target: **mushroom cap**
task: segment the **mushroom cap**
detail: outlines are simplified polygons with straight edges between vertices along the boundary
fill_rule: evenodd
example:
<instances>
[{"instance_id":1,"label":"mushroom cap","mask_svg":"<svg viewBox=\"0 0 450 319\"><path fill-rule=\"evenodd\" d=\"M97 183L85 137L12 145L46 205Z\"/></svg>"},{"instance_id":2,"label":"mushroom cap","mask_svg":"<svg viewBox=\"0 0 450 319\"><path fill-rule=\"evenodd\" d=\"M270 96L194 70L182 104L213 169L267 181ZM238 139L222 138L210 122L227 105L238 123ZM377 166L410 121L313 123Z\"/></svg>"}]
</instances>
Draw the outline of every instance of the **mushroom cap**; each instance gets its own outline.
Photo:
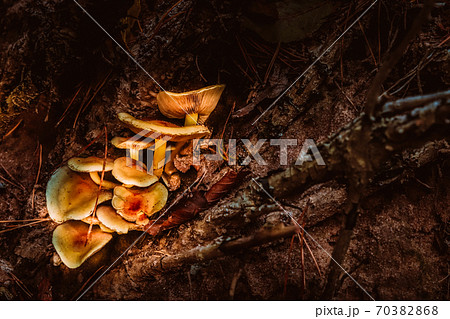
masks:
<instances>
[{"instance_id":1,"label":"mushroom cap","mask_svg":"<svg viewBox=\"0 0 450 319\"><path fill-rule=\"evenodd\" d=\"M141 136L142 140L135 140L130 138L120 137L114 137L111 141L112 145L119 149L132 149L141 150L151 148L149 149L154 150L155 142L153 138ZM166 148L166 152L171 152L172 155L174 152L179 150L178 143L172 143L168 142Z\"/></svg>"},{"instance_id":2,"label":"mushroom cap","mask_svg":"<svg viewBox=\"0 0 450 319\"><path fill-rule=\"evenodd\" d=\"M99 221L97 217L93 217L92 215L85 218L81 220L81 221L89 225L91 224L94 225L98 225L103 232L110 233L114 233L114 231L108 228Z\"/></svg>"},{"instance_id":3,"label":"mushroom cap","mask_svg":"<svg viewBox=\"0 0 450 319\"><path fill-rule=\"evenodd\" d=\"M177 93L165 91L158 93L157 98L158 107L162 114L170 118L184 118L186 114L199 113L199 123L204 123L215 108L226 85L213 85L196 90L181 93Z\"/></svg>"},{"instance_id":4,"label":"mushroom cap","mask_svg":"<svg viewBox=\"0 0 450 319\"><path fill-rule=\"evenodd\" d=\"M128 185L132 185L140 187L147 187L153 184L158 181L158 176L148 174L146 167L144 164L127 157L122 157L115 160L113 169L112 174L116 179L124 184Z\"/></svg>"},{"instance_id":5,"label":"mushroom cap","mask_svg":"<svg viewBox=\"0 0 450 319\"><path fill-rule=\"evenodd\" d=\"M134 149L139 150L146 149L150 147L154 146L154 140L149 141L143 140L135 140L131 138L119 137L115 137L111 140L111 144L115 147L121 149Z\"/></svg>"},{"instance_id":6,"label":"mushroom cap","mask_svg":"<svg viewBox=\"0 0 450 319\"><path fill-rule=\"evenodd\" d=\"M89 216L81 220L83 222L88 224L99 225L100 223L100 222L97 217L95 217L91 215L92 216Z\"/></svg>"},{"instance_id":7,"label":"mushroom cap","mask_svg":"<svg viewBox=\"0 0 450 319\"><path fill-rule=\"evenodd\" d=\"M205 126L201 125L196 125L181 127L166 121L154 120L146 121L137 119L127 113L119 113L118 116L119 120L126 124L134 133L142 135L146 137L151 137L160 139L164 139L167 141L177 142L200 138L210 133L209 129Z\"/></svg>"},{"instance_id":8,"label":"mushroom cap","mask_svg":"<svg viewBox=\"0 0 450 319\"><path fill-rule=\"evenodd\" d=\"M55 222L60 223L70 219L79 220L83 219L89 216L94 209L96 200L98 194L98 204L103 202L112 198L111 192L103 190L98 193L98 186L92 180L88 174L84 173L78 173L72 170L67 166L63 166L55 171L47 184L46 195L47 208L50 216Z\"/></svg>"},{"instance_id":9,"label":"mushroom cap","mask_svg":"<svg viewBox=\"0 0 450 319\"><path fill-rule=\"evenodd\" d=\"M101 172L103 169L103 165L104 159L97 157L91 156L86 158L78 157L74 157L68 160L67 164L69 167L71 169L78 172ZM113 168L113 160L108 158L107 159L105 165L105 171L111 171Z\"/></svg>"},{"instance_id":10,"label":"mushroom cap","mask_svg":"<svg viewBox=\"0 0 450 319\"><path fill-rule=\"evenodd\" d=\"M142 214L150 216L162 209L166 204L168 196L168 191L164 185L159 182L146 189L142 190L134 190L128 189L122 186L119 186L114 189L114 195L112 201L112 206L116 209L118 214L122 216L125 220L134 222L142 220Z\"/></svg>"},{"instance_id":11,"label":"mushroom cap","mask_svg":"<svg viewBox=\"0 0 450 319\"><path fill-rule=\"evenodd\" d=\"M92 180L98 185L102 184L102 188L105 189L112 189L117 186L118 186L118 184L112 181L106 180L104 177L103 181L102 181L100 176L99 176L98 172L90 172L89 174Z\"/></svg>"},{"instance_id":12,"label":"mushroom cap","mask_svg":"<svg viewBox=\"0 0 450 319\"><path fill-rule=\"evenodd\" d=\"M109 206L100 206L97 210L97 216L102 225L103 225L119 234L124 234L128 233L128 231L140 228L135 224L124 220L115 210L115 209Z\"/></svg>"},{"instance_id":13,"label":"mushroom cap","mask_svg":"<svg viewBox=\"0 0 450 319\"><path fill-rule=\"evenodd\" d=\"M70 268L77 268L88 258L94 254L102 248L112 239L112 235L102 232L97 226L93 227L88 242L86 243L89 227L89 225L80 221L69 221L60 225L54 230L52 242L63 263Z\"/></svg>"}]
</instances>

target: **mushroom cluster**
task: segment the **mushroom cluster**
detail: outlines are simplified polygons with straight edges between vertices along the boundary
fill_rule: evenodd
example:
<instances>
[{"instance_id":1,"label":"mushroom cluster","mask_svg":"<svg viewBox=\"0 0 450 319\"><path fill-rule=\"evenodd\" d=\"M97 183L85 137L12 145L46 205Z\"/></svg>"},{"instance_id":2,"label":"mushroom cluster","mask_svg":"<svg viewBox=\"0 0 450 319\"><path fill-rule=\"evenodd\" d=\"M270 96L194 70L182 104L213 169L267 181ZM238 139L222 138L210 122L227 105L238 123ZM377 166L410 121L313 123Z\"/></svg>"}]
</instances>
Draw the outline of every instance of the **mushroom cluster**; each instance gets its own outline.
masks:
<instances>
[{"instance_id":1,"label":"mushroom cluster","mask_svg":"<svg viewBox=\"0 0 450 319\"><path fill-rule=\"evenodd\" d=\"M157 98L158 108L163 115L169 118L185 119L184 126L179 126L167 121L137 119L126 113L119 113L118 118L136 134L133 138L115 137L112 144L118 148L127 149L130 158L137 161L142 161L142 150L150 151L152 155L151 174L161 179L172 192L181 186L180 175L173 163L173 159L188 142L211 133L204 123L215 108L226 85L213 85L198 90L181 93L176 93L165 91L158 93Z\"/></svg>"},{"instance_id":2,"label":"mushroom cluster","mask_svg":"<svg viewBox=\"0 0 450 319\"><path fill-rule=\"evenodd\" d=\"M117 149L126 149L128 156L115 159L104 159L91 156L86 158L78 157L71 158L66 165L56 170L48 182L46 192L47 209L52 220L59 224L54 231L52 242L63 263L70 268L77 268L87 259L105 246L113 237L113 233L125 234L133 230L144 230L149 221L149 217L161 210L165 206L168 196L168 189L172 191L180 187L181 178L173 163L173 159L186 143L194 139L203 137L210 133L204 122L215 108L224 89L225 85L216 85L184 93L160 92L157 97L158 106L162 114L171 118L185 118L185 125L181 127L166 121L137 119L126 113L119 113L117 118L136 134L134 138L116 137L110 141ZM152 155L151 167L147 167L143 162L142 150L149 150ZM159 182L160 177L164 183Z\"/></svg>"},{"instance_id":3,"label":"mushroom cluster","mask_svg":"<svg viewBox=\"0 0 450 319\"><path fill-rule=\"evenodd\" d=\"M126 157L122 157L115 160L109 159L103 159L91 156L86 158L76 157L69 160L66 166L57 169L48 182L46 191L47 209L52 220L60 224L53 233L53 245L64 264L70 268L77 268L89 257L106 245L113 238L111 233L124 234L131 230L143 230L145 225L149 222L149 217L163 208L167 200L168 190L159 182L157 177L147 174L144 164L135 162ZM99 172L110 172L112 177L108 180L100 178Z\"/></svg>"}]
</instances>

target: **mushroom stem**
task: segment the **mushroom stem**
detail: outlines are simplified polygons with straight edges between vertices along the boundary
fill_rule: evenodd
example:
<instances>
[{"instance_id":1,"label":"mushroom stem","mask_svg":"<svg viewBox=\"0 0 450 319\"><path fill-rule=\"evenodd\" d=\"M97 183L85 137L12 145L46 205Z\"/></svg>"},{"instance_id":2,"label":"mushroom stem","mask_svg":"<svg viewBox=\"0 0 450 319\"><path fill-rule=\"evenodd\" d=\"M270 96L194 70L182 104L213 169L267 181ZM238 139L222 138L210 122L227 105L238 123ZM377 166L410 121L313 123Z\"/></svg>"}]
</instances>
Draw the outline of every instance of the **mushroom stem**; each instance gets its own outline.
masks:
<instances>
[{"instance_id":1,"label":"mushroom stem","mask_svg":"<svg viewBox=\"0 0 450 319\"><path fill-rule=\"evenodd\" d=\"M136 161L140 161L139 157L140 155L140 150L137 146L137 145L132 144L130 148L127 150L129 153L130 158Z\"/></svg>"},{"instance_id":2,"label":"mushroom stem","mask_svg":"<svg viewBox=\"0 0 450 319\"><path fill-rule=\"evenodd\" d=\"M161 176L165 163L165 161L166 149L167 143L165 139L155 139L155 149L153 159L153 175Z\"/></svg>"},{"instance_id":3,"label":"mushroom stem","mask_svg":"<svg viewBox=\"0 0 450 319\"><path fill-rule=\"evenodd\" d=\"M198 117L198 113L190 113L192 114L187 114L185 117L185 121L184 126L188 126L197 125Z\"/></svg>"}]
</instances>

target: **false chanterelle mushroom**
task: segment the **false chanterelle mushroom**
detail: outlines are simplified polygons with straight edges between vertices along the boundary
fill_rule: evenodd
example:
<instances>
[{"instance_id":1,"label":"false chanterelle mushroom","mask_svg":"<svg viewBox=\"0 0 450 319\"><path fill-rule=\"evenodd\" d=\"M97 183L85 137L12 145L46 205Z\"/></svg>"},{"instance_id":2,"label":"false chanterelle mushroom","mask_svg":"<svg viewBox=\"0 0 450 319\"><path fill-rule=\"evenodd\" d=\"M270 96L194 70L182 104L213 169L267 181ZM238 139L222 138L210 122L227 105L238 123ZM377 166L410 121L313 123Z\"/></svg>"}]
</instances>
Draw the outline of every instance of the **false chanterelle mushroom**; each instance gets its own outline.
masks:
<instances>
[{"instance_id":1,"label":"false chanterelle mushroom","mask_svg":"<svg viewBox=\"0 0 450 319\"><path fill-rule=\"evenodd\" d=\"M90 177L96 184L100 184L101 180L99 173L103 171L108 172L113 169L113 160L109 158L105 160L101 158L91 156L86 158L79 157L75 157L68 160L67 165L74 171L78 172L89 173ZM111 189L118 185L113 182L103 179L102 184L102 188L107 189ZM103 167L104 163L106 165Z\"/></svg>"},{"instance_id":2,"label":"false chanterelle mushroom","mask_svg":"<svg viewBox=\"0 0 450 319\"><path fill-rule=\"evenodd\" d=\"M103 225L109 229L120 234L127 234L131 230L143 230L142 225L138 225L134 223L129 222L125 220L119 215L117 213L112 207L108 206L100 206L97 210L97 216L100 225Z\"/></svg>"},{"instance_id":3,"label":"false chanterelle mushroom","mask_svg":"<svg viewBox=\"0 0 450 319\"><path fill-rule=\"evenodd\" d=\"M114 195L112 201L112 206L116 209L118 214L126 220L131 222L135 222L138 224L144 224L148 222L146 217L152 215L160 210L164 207L168 197L168 192L164 185L160 183L157 183L146 189L142 190L137 189L135 190L119 186L114 189Z\"/></svg>"},{"instance_id":4,"label":"false chanterelle mushroom","mask_svg":"<svg viewBox=\"0 0 450 319\"><path fill-rule=\"evenodd\" d=\"M158 176L148 174L146 166L142 163L130 158L126 157L122 157L115 160L113 167L112 174L116 179L124 184L124 185L129 186L147 187L153 184L158 181Z\"/></svg>"},{"instance_id":5,"label":"false chanterelle mushroom","mask_svg":"<svg viewBox=\"0 0 450 319\"><path fill-rule=\"evenodd\" d=\"M147 137L154 138L153 172L154 175L161 176L165 162L167 141L176 142L181 142L203 137L210 133L207 127L202 125L195 125L184 127L180 127L174 124L164 121L155 120L147 121L137 119L126 113L119 113L118 116L119 120L126 124L134 133Z\"/></svg>"},{"instance_id":6,"label":"false chanterelle mushroom","mask_svg":"<svg viewBox=\"0 0 450 319\"><path fill-rule=\"evenodd\" d=\"M203 137L210 133L207 127L202 125L216 106L224 89L224 85L217 85L184 93L160 92L157 99L161 113L170 118L185 118L185 126L181 127L166 121L154 120L139 120L126 113L119 113L118 118L137 134L131 138L116 137L111 142L116 148L129 150L127 156L114 160L107 158L103 159L91 156L86 158L79 157L71 158L65 166L57 169L48 182L46 193L47 206L50 217L57 223L62 223L53 232L53 245L64 264L70 268L79 267L84 261L102 248L111 240L113 233L125 234L132 230L144 230L149 221L149 217L161 210L165 205L168 198L168 189L158 181L161 176L165 184L172 190L177 189L181 183L180 175L172 162L165 166L167 158L173 159L187 141ZM143 164L140 151L147 149L152 156L151 170L147 172L147 166ZM103 179L98 175L101 171ZM106 174L110 180L105 179Z\"/></svg>"},{"instance_id":7,"label":"false chanterelle mushroom","mask_svg":"<svg viewBox=\"0 0 450 319\"><path fill-rule=\"evenodd\" d=\"M54 232L52 242L58 254L65 265L70 268L77 268L88 258L104 247L112 238L112 235L102 231L95 225L89 235L89 225L80 221L69 221L58 226Z\"/></svg>"},{"instance_id":8,"label":"false chanterelle mushroom","mask_svg":"<svg viewBox=\"0 0 450 319\"><path fill-rule=\"evenodd\" d=\"M78 173L72 170L67 165L57 169L51 177L47 185L46 194L46 198L49 215L55 222L60 223L69 220L80 220L89 216L94 209L98 194L98 204L111 199L112 195L110 191L102 190L98 193L98 187L92 180L88 174L84 173Z\"/></svg>"},{"instance_id":9,"label":"false chanterelle mushroom","mask_svg":"<svg viewBox=\"0 0 450 319\"><path fill-rule=\"evenodd\" d=\"M185 118L185 126L196 125L199 123L204 123L215 108L226 85L213 85L201 89L180 93L176 93L165 91L158 93L157 97L158 107L162 114L170 118Z\"/></svg>"}]
</instances>

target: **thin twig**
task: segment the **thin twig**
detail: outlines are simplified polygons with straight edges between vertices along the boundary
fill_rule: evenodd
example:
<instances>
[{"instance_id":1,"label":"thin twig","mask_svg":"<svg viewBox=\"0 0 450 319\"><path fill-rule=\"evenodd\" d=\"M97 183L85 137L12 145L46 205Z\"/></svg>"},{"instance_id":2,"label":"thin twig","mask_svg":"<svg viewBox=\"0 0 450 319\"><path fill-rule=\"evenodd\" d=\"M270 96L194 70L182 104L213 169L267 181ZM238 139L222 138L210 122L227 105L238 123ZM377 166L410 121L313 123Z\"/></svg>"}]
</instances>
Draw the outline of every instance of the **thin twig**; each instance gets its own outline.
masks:
<instances>
[{"instance_id":1,"label":"thin twig","mask_svg":"<svg viewBox=\"0 0 450 319\"><path fill-rule=\"evenodd\" d=\"M0 223L15 223L28 222L42 220L48 220L48 218L34 218L32 219L16 220L0 220Z\"/></svg>"},{"instance_id":2,"label":"thin twig","mask_svg":"<svg viewBox=\"0 0 450 319\"><path fill-rule=\"evenodd\" d=\"M292 235L288 252L288 258L285 269L284 276L284 282L283 293L283 297L286 298L287 292L287 284L289 277L289 273L288 273L290 269L291 257L293 248L294 238L295 240L295 235L296 234Z\"/></svg>"},{"instance_id":3,"label":"thin twig","mask_svg":"<svg viewBox=\"0 0 450 319\"><path fill-rule=\"evenodd\" d=\"M32 196L32 200L31 207L32 211L34 211L34 203L35 193L36 187L38 183L40 175L42 163L42 143L41 145L38 141L39 145L39 159L38 170L33 188L31 198Z\"/></svg>"},{"instance_id":4,"label":"thin twig","mask_svg":"<svg viewBox=\"0 0 450 319\"><path fill-rule=\"evenodd\" d=\"M3 165L4 164L0 164L0 165L8 176L14 183L13 185L17 187L19 187L23 189L21 190L26 190L24 186L16 179L15 179ZM3 178L6 182L8 180L6 180Z\"/></svg>"},{"instance_id":5,"label":"thin twig","mask_svg":"<svg viewBox=\"0 0 450 319\"><path fill-rule=\"evenodd\" d=\"M337 81L334 81L334 82L340 91L344 96L347 100L352 106L355 111L359 111L358 110L356 106L353 102L343 90L340 85L339 85Z\"/></svg>"},{"instance_id":6,"label":"thin twig","mask_svg":"<svg viewBox=\"0 0 450 319\"><path fill-rule=\"evenodd\" d=\"M369 42L362 25L360 21L358 21L359 26L361 30L367 46L369 50L374 63L374 66L377 67L377 62L372 49Z\"/></svg>"},{"instance_id":7,"label":"thin twig","mask_svg":"<svg viewBox=\"0 0 450 319\"><path fill-rule=\"evenodd\" d=\"M300 249L301 257L301 261L302 279L302 290L303 292L306 288L306 275L304 257L304 251L303 246L304 238L304 234L303 230L299 233L301 234L297 233L297 236L299 240Z\"/></svg>"},{"instance_id":8,"label":"thin twig","mask_svg":"<svg viewBox=\"0 0 450 319\"><path fill-rule=\"evenodd\" d=\"M81 106L78 112L74 121L73 128L75 128L77 124L78 119L81 113L85 111L85 110L90 104L97 94L103 87L107 81L107 80L112 72L112 68L105 77L97 86L93 94L89 100L86 104Z\"/></svg>"},{"instance_id":9,"label":"thin twig","mask_svg":"<svg viewBox=\"0 0 450 319\"><path fill-rule=\"evenodd\" d=\"M165 19L170 12L179 4L185 0L180 0L178 1L164 13L160 20L154 29L153 33L152 34L148 40L150 42L156 35L159 31L163 24Z\"/></svg>"},{"instance_id":10,"label":"thin twig","mask_svg":"<svg viewBox=\"0 0 450 319\"><path fill-rule=\"evenodd\" d=\"M5 138L12 134L20 125L23 121L23 119L20 119L18 123L9 131L2 137Z\"/></svg>"},{"instance_id":11,"label":"thin twig","mask_svg":"<svg viewBox=\"0 0 450 319\"><path fill-rule=\"evenodd\" d=\"M44 219L33 222L27 224L21 225L16 226L9 229L3 230L0 231L0 235L1 234L11 231L16 230L21 228L30 226L47 221L48 221L52 220L49 218L45 218L47 219Z\"/></svg>"},{"instance_id":12,"label":"thin twig","mask_svg":"<svg viewBox=\"0 0 450 319\"><path fill-rule=\"evenodd\" d=\"M236 40L238 45L245 60L248 66L249 67L250 67L255 74L259 82L262 83L261 79L257 70L251 58L248 54L246 49L244 45L242 44L239 36L236 36Z\"/></svg>"},{"instance_id":13,"label":"thin twig","mask_svg":"<svg viewBox=\"0 0 450 319\"><path fill-rule=\"evenodd\" d=\"M200 76L203 80L203 81L208 82L204 76L203 75L199 67L198 60L198 55L197 55L195 60L196 66Z\"/></svg>"},{"instance_id":14,"label":"thin twig","mask_svg":"<svg viewBox=\"0 0 450 319\"><path fill-rule=\"evenodd\" d=\"M106 125L104 126L105 144L104 156L101 175L99 184L95 203L94 208L91 214L93 218L91 220L86 238L86 242L85 245L87 245L88 241L89 241L91 232L93 227L94 220L96 216L96 214L98 203L99 197L102 190L102 185L104 178L105 171L107 158L108 146L108 141L107 130Z\"/></svg>"},{"instance_id":15,"label":"thin twig","mask_svg":"<svg viewBox=\"0 0 450 319\"><path fill-rule=\"evenodd\" d=\"M389 75L392 70L403 55L412 39L419 33L422 25L427 19L434 4L434 0L427 0L424 6L406 35L399 45L385 61L375 77L367 94L367 98L365 108L365 114L372 116L376 113L376 109L379 104L379 97L382 92L382 85Z\"/></svg>"},{"instance_id":16,"label":"thin twig","mask_svg":"<svg viewBox=\"0 0 450 319\"><path fill-rule=\"evenodd\" d=\"M32 298L32 294L26 286L16 275L11 272L9 272L9 274L13 279L22 291L30 298Z\"/></svg>"},{"instance_id":17,"label":"thin twig","mask_svg":"<svg viewBox=\"0 0 450 319\"><path fill-rule=\"evenodd\" d=\"M441 47L443 45L449 40L450 40L450 35L448 35L443 41L439 43L437 47Z\"/></svg>"},{"instance_id":18,"label":"thin twig","mask_svg":"<svg viewBox=\"0 0 450 319\"><path fill-rule=\"evenodd\" d=\"M103 133L99 133L91 142L80 150L76 155L77 156L82 154L93 144L101 137L103 136ZM52 174L60 167L64 165L69 159L62 161L53 171Z\"/></svg>"},{"instance_id":19,"label":"thin twig","mask_svg":"<svg viewBox=\"0 0 450 319\"><path fill-rule=\"evenodd\" d=\"M276 49L268 66L267 69L264 79L264 82L262 83L266 84L267 82L277 57L280 50L281 42L278 42Z\"/></svg>"},{"instance_id":20,"label":"thin twig","mask_svg":"<svg viewBox=\"0 0 450 319\"><path fill-rule=\"evenodd\" d=\"M312 257L316 267L320 277L321 275L322 277L322 273L315 257L309 245L307 240L305 240L305 244L311 256Z\"/></svg>"},{"instance_id":21,"label":"thin twig","mask_svg":"<svg viewBox=\"0 0 450 319\"><path fill-rule=\"evenodd\" d=\"M24 191L25 189L11 181L0 175L0 179L1 179L6 182L18 188L22 188Z\"/></svg>"},{"instance_id":22,"label":"thin twig","mask_svg":"<svg viewBox=\"0 0 450 319\"><path fill-rule=\"evenodd\" d=\"M85 281L81 287L71 299L72 301L76 299L76 298L83 290L86 286L97 273L105 267L105 264L98 269Z\"/></svg>"},{"instance_id":23,"label":"thin twig","mask_svg":"<svg viewBox=\"0 0 450 319\"><path fill-rule=\"evenodd\" d=\"M55 127L58 127L64 119L66 116L71 106L75 100L79 93L82 87L81 84L80 86L76 92L68 105L65 110L58 122L56 123Z\"/></svg>"}]
</instances>

